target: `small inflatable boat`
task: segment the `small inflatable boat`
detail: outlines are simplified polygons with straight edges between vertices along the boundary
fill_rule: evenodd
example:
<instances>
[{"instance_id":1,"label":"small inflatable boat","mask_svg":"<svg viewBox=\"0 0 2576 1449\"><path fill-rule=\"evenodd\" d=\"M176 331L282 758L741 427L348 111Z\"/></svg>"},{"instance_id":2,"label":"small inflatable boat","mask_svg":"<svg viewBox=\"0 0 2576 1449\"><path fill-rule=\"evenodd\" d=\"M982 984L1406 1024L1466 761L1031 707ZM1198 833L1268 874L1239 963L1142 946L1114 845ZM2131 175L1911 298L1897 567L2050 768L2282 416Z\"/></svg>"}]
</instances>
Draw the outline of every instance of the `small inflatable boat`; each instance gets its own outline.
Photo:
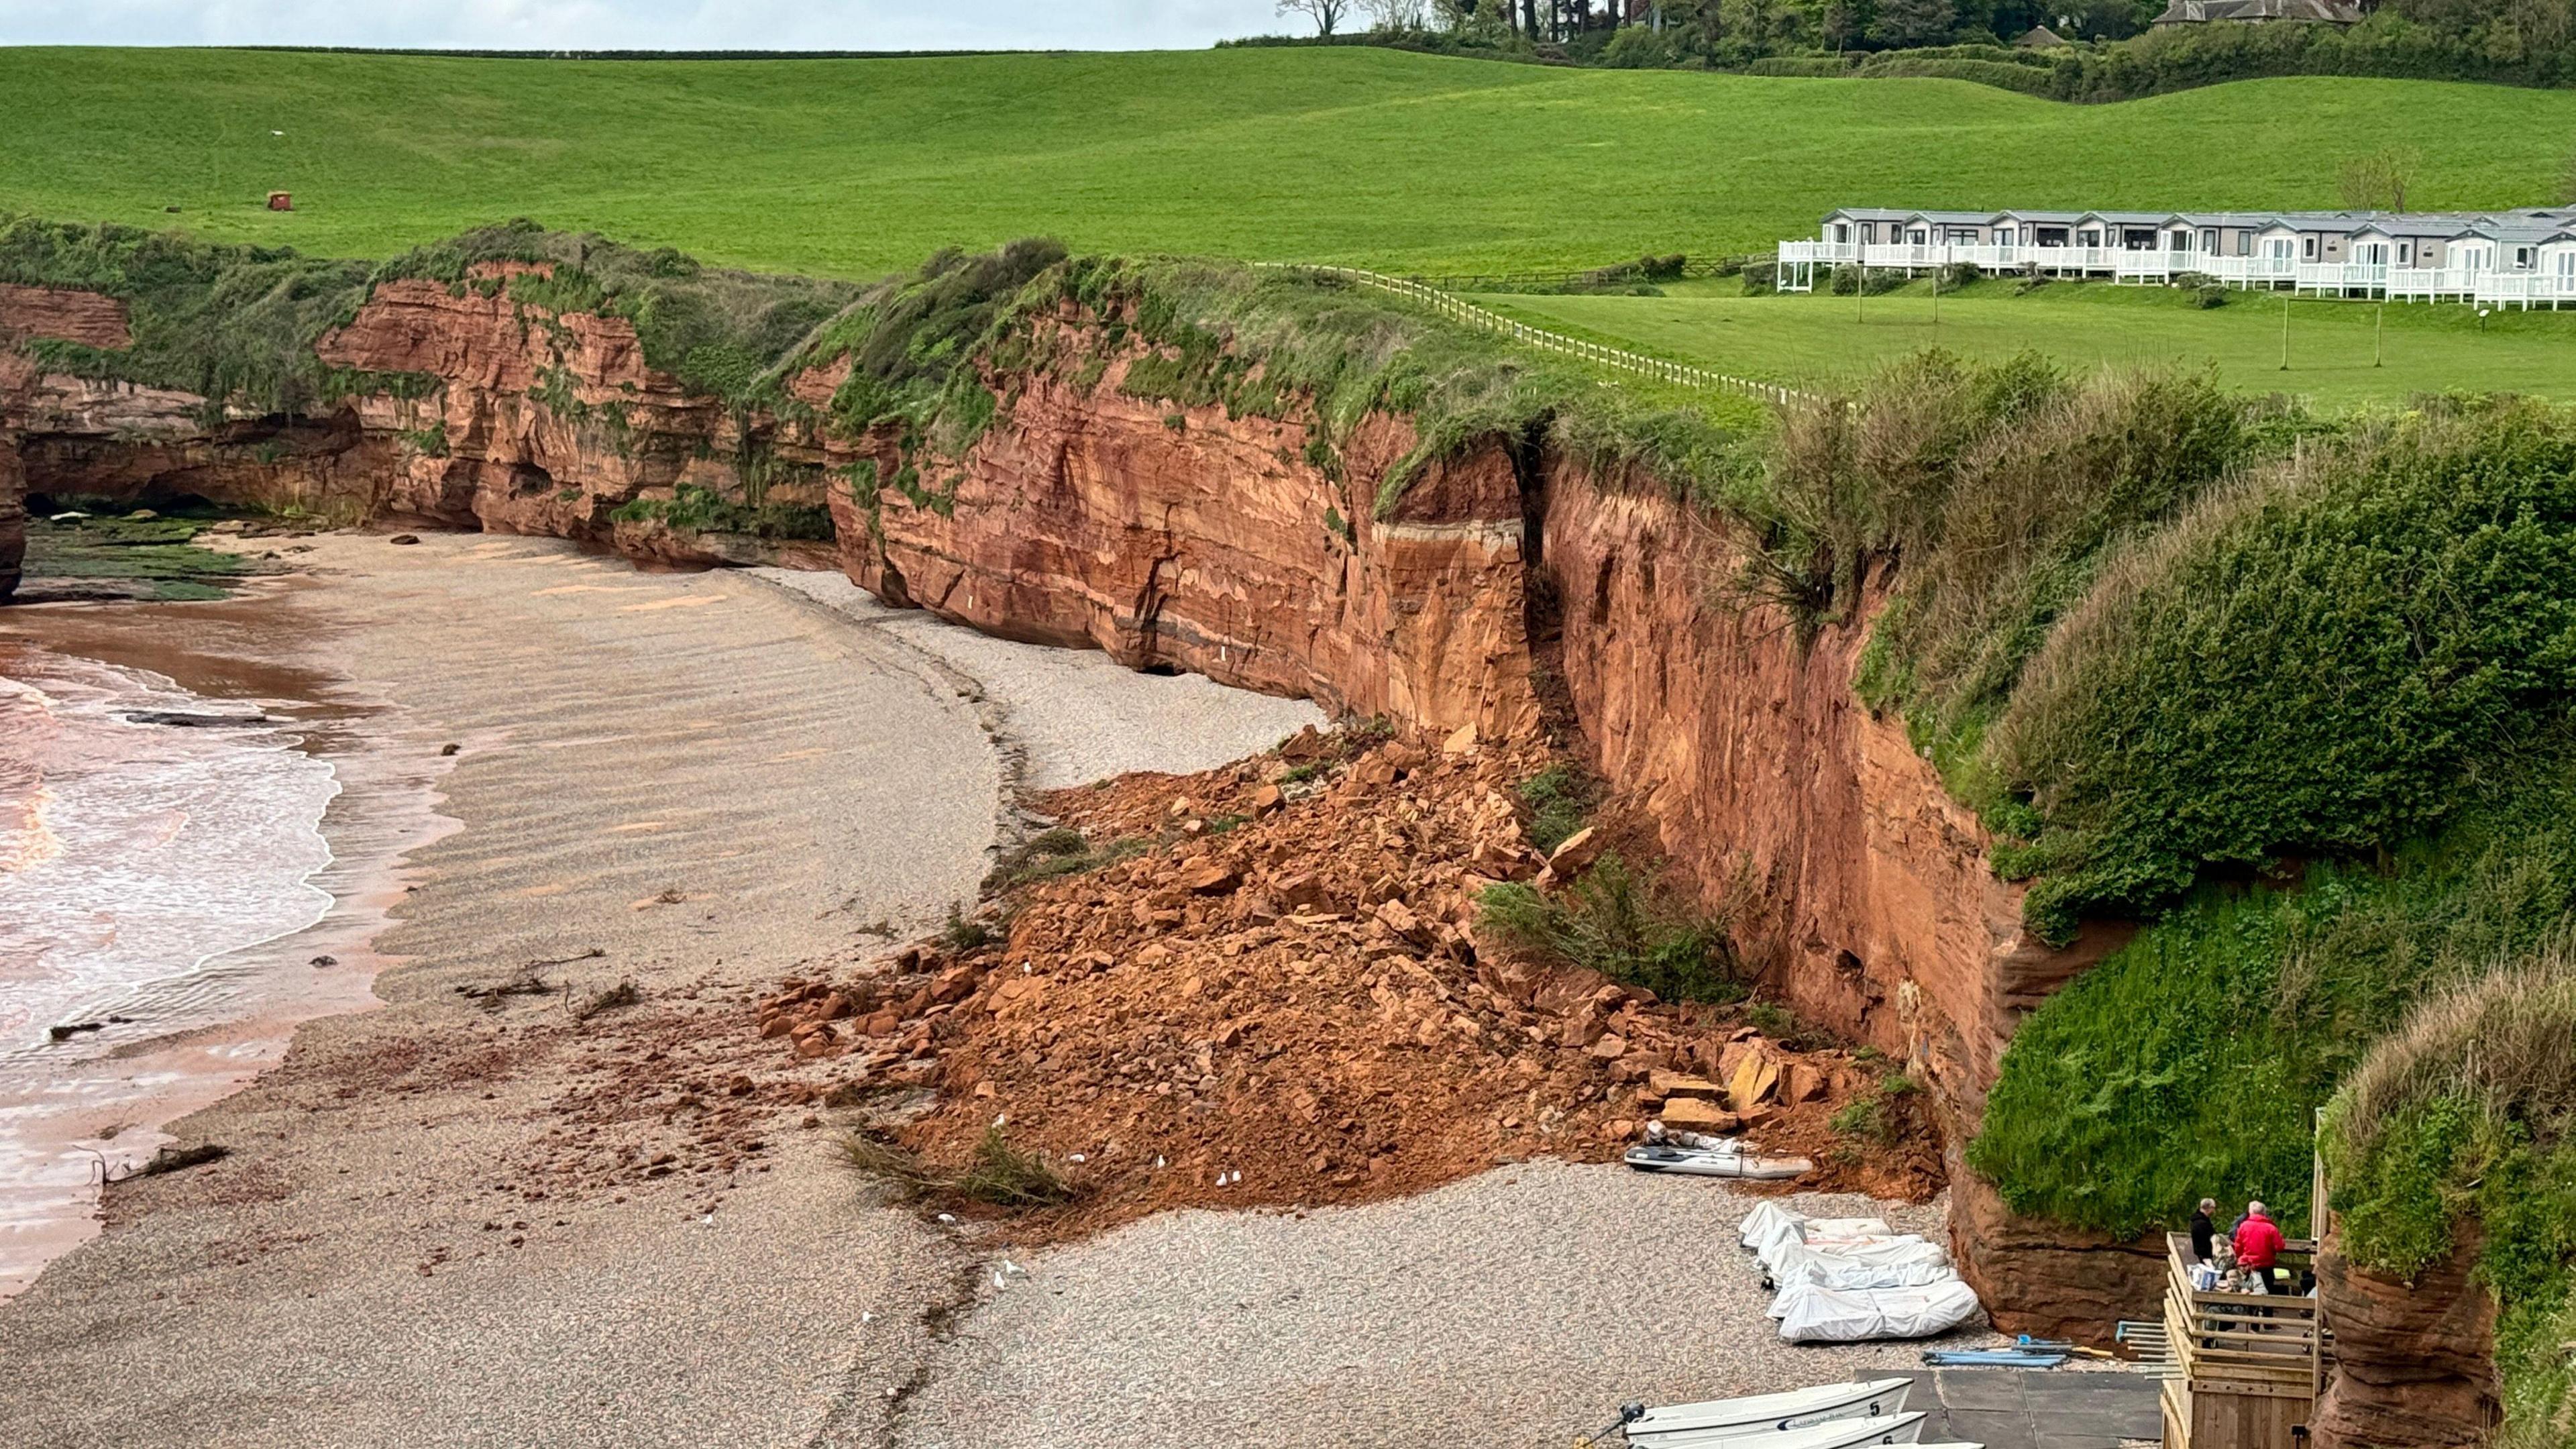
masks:
<instances>
[{"instance_id":1,"label":"small inflatable boat","mask_svg":"<svg viewBox=\"0 0 2576 1449\"><path fill-rule=\"evenodd\" d=\"M1754 1180L1778 1180L1798 1177L1812 1171L1813 1163L1804 1158L1758 1156L1734 1150L1675 1147L1661 1144L1641 1144L1628 1149L1623 1160L1634 1170Z\"/></svg>"}]
</instances>

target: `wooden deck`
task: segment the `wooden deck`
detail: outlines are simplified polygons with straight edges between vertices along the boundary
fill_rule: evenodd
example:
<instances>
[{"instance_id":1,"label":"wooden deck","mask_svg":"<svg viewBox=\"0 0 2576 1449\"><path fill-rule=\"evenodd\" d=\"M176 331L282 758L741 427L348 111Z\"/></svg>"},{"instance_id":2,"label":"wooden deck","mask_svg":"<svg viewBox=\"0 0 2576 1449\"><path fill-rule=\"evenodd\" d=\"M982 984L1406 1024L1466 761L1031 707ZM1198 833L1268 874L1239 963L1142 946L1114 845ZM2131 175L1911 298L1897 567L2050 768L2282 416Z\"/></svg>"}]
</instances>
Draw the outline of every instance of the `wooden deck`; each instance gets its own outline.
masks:
<instances>
[{"instance_id":1,"label":"wooden deck","mask_svg":"<svg viewBox=\"0 0 2576 1449\"><path fill-rule=\"evenodd\" d=\"M2299 1449L2318 1395L2325 1354L2325 1335L2316 1298L2205 1291L2192 1288L2188 1269L2196 1262L2187 1234L2170 1234L2164 1326L2175 1370L2163 1386L2166 1449Z\"/></svg>"}]
</instances>

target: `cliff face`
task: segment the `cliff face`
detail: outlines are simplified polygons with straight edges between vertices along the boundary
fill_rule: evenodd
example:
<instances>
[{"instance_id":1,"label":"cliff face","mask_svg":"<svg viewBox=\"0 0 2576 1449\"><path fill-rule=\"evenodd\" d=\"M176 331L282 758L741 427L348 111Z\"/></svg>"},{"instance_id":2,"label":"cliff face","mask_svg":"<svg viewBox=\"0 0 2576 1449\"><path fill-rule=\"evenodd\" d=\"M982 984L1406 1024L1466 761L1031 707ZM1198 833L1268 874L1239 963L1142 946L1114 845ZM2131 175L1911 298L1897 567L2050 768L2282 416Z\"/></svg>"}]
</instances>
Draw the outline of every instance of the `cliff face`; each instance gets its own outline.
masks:
<instances>
[{"instance_id":1,"label":"cliff face","mask_svg":"<svg viewBox=\"0 0 2576 1449\"><path fill-rule=\"evenodd\" d=\"M1333 708L1450 729L1471 723L1489 738L1535 725L1523 618L1522 491L1511 457L1491 446L1431 469L1390 520L1370 516L1373 483L1415 440L1404 422L1373 417L1343 451L1343 483L1306 461L1307 426L1261 418L1228 419L1218 406L1179 411L1119 393L1122 363L1086 392L1046 374L1026 380L1010 417L958 458L920 471L956 479L954 496L927 507L886 486L861 498L844 482L833 498L842 560L852 578L883 597L1014 638L1095 645L1132 667L1184 669L1244 687L1311 696ZM902 465L884 437L869 456L881 481Z\"/></svg>"},{"instance_id":2,"label":"cliff face","mask_svg":"<svg viewBox=\"0 0 2576 1449\"><path fill-rule=\"evenodd\" d=\"M1886 1052L1926 1079L1953 1145L1968 1139L2020 1017L2126 937L2124 931L2093 927L2066 949L2047 948L2020 929L2020 890L1987 869L1983 829L1913 748L1900 721L1871 715L1850 688L1867 627L1850 621L1804 636L1783 611L1722 597L1747 560L1748 544L1661 492L1556 461L1549 474L1540 555L1562 612L1562 673L1599 772L1660 822L1664 849L1691 868L1711 903L1732 909L1739 948L1799 1015ZM2009 1330L2099 1337L2116 1318L2141 1316L2161 1291L2162 1246L2021 1223L1958 1161L1953 1147L1954 1247L1965 1274ZM1886 579L1872 579L1854 615L1866 619L1884 599Z\"/></svg>"},{"instance_id":3,"label":"cliff face","mask_svg":"<svg viewBox=\"0 0 2576 1449\"><path fill-rule=\"evenodd\" d=\"M2461 1228L2450 1254L2409 1284L2361 1269L2342 1255L2338 1234L2330 1232L2317 1258L2319 1305L2336 1339L2337 1372L2319 1405L2313 1432L2318 1449L2370 1449L2398 1445L2424 1449L2485 1444L2500 1418L2500 1387L2494 1360L2495 1305L2491 1293L2471 1276L2481 1245L2473 1229Z\"/></svg>"},{"instance_id":4,"label":"cliff face","mask_svg":"<svg viewBox=\"0 0 2576 1449\"><path fill-rule=\"evenodd\" d=\"M116 300L84 292L0 284L0 601L5 601L17 588L26 543L24 497L27 490L22 443L27 424L21 412L35 402L45 378L23 344L47 339L104 348L121 348L131 343L126 308Z\"/></svg>"},{"instance_id":5,"label":"cliff face","mask_svg":"<svg viewBox=\"0 0 2576 1449\"><path fill-rule=\"evenodd\" d=\"M20 343L46 338L117 348L128 344L123 304L92 294L0 286L0 581L14 587L25 494L151 504L193 496L221 505L299 512L333 524L375 520L566 537L678 564L832 563L830 542L675 529L661 519L613 516L638 498L668 500L683 484L745 502L745 461L760 451L771 464L753 502L810 510L819 521L826 501L819 466L776 462L782 451L817 451L789 424L748 440L726 409L646 367L632 325L622 319L528 309L489 287L511 268L478 268L479 287L408 281L384 284L350 325L321 339L315 352L326 365L399 376L401 388L346 397L318 416L224 415L196 394L43 373Z\"/></svg>"},{"instance_id":6,"label":"cliff face","mask_svg":"<svg viewBox=\"0 0 2576 1449\"><path fill-rule=\"evenodd\" d=\"M891 429L842 440L766 416L743 419L647 367L631 324L615 318L544 314L495 290L496 270L465 286L392 282L316 350L331 365L406 379L396 391L352 398L321 419L236 418L209 425L201 398L18 373L0 376L0 461L30 490L139 500L181 494L316 514L569 537L676 562L830 561L804 545L676 529L620 507L697 486L731 504L830 505L840 568L882 597L1015 638L1097 646L1134 667L1180 669L1424 726L1509 736L1534 728L1533 645L1550 653L1593 761L1610 785L1642 805L1712 901L1735 905L1745 955L1801 1015L1900 1057L1929 1081L1953 1141L1966 1139L2019 1016L2116 942L2104 935L2052 952L2019 932L2017 892L1985 868L1983 835L1892 721L1871 717L1849 687L1865 628L1847 623L1805 638L1776 608L1742 608L1718 595L1743 562L1742 544L1637 479L1592 477L1578 461L1496 441L1429 469L1383 521L1371 507L1379 479L1416 441L1406 420L1378 415L1312 461L1308 424L1125 396L1123 358L1082 386L1053 371L991 380L1003 415L957 458L907 456ZM2020 1225L1981 1183L1957 1170L1956 1248L1972 1280L2009 1327L2087 1334L2151 1306L2160 1269L2153 1251ZM110 302L0 297L22 338L78 329L107 338ZM820 409L841 376L821 371L793 379L799 400Z\"/></svg>"}]
</instances>

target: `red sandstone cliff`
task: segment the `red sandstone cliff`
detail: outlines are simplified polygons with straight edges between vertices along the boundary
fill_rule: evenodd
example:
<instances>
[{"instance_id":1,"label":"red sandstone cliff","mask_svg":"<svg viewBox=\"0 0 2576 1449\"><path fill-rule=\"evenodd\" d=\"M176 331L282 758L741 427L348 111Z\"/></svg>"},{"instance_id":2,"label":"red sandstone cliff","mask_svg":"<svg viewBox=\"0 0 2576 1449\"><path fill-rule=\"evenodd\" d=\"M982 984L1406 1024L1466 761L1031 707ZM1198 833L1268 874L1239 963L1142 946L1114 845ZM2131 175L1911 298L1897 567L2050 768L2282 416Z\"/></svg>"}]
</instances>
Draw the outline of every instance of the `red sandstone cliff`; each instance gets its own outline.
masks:
<instances>
[{"instance_id":1,"label":"red sandstone cliff","mask_svg":"<svg viewBox=\"0 0 2576 1449\"><path fill-rule=\"evenodd\" d=\"M645 366L632 326L616 318L547 315L473 285L390 283L317 351L331 365L423 378L418 397L358 397L322 419L203 422L200 398L20 373L0 380L0 458L16 459L28 489L132 498L186 492L225 502L583 539L641 555L711 563L777 554L612 518L620 505L692 483L744 502L746 456L782 458L785 501L823 502L826 475L875 481L830 489L841 566L872 591L1003 635L1100 647L1135 667L1172 667L1424 725L1510 735L1534 726L1531 621L1559 631L1559 670L1601 774L1659 822L1665 846L1716 897L1748 883L1744 952L1802 1014L1906 1059L1931 1081L1955 1142L1972 1126L2017 1018L2101 952L2103 939L2049 952L2021 936L2017 894L1985 868L1983 836L1892 722L1869 716L1849 687L1863 627L1834 626L1807 640L1777 611L1723 602L1716 587L1741 565L1740 543L1656 490L1492 441L1427 470L1388 519L1372 516L1379 478L1415 441L1404 419L1376 416L1343 441L1334 477L1307 460L1308 419L1239 418L1122 395L1123 360L1085 389L1054 373L994 380L1009 409L961 458L927 460L940 502L920 504L890 486L903 461L891 436L834 441L767 418L743 422ZM1960 1171L1955 1235L1963 1264L2001 1320L2013 1327L2088 1334L2153 1304L2155 1256L2017 1223L1979 1182ZM0 315L101 329L101 302L0 297ZM828 401L836 374L795 380L809 405Z\"/></svg>"},{"instance_id":2,"label":"red sandstone cliff","mask_svg":"<svg viewBox=\"0 0 2576 1449\"><path fill-rule=\"evenodd\" d=\"M2407 1284L2361 1269L2343 1257L2337 1233L2330 1232L2317 1259L2321 1310L2335 1337L2337 1366L2312 1427L2317 1449L2448 1449L2485 1443L2500 1418L2500 1387L2494 1360L2495 1303L2490 1292L2470 1276L2481 1246L2473 1228L2462 1227L2449 1255Z\"/></svg>"},{"instance_id":3,"label":"red sandstone cliff","mask_svg":"<svg viewBox=\"0 0 2576 1449\"><path fill-rule=\"evenodd\" d=\"M1305 459L1306 422L1227 417L1217 406L1178 411L1119 393L1123 362L1086 392L1047 374L1026 380L1011 415L960 458L923 471L959 479L950 505L919 507L888 486L861 500L845 485L833 497L843 563L854 580L893 602L916 605L994 633L1052 643L1096 645L1132 667L1177 667L1250 688L1311 696L1335 709L1449 729L1472 722L1486 736L1516 735L1536 724L1523 622L1522 490L1510 456L1490 445L1429 469L1388 520L1370 516L1377 480L1415 441L1403 420L1374 416L1345 447L1339 483ZM876 476L890 479L900 461L878 440Z\"/></svg>"},{"instance_id":4,"label":"red sandstone cliff","mask_svg":"<svg viewBox=\"0 0 2576 1449\"><path fill-rule=\"evenodd\" d=\"M667 499L684 483L744 502L745 439L726 409L646 367L631 323L620 318L546 314L479 287L407 281L384 284L348 326L321 339L316 355L333 367L413 376L417 388L346 398L316 416L231 414L210 422L207 400L192 393L44 374L20 343L46 337L112 348L128 344L123 304L94 294L0 286L0 583L14 586L24 493L145 502L195 496L217 504L296 512L339 524L378 520L566 537L678 563L831 562L831 546L679 532L651 519L621 521L611 515L640 496ZM819 466L772 467L756 502L823 507ZM815 450L792 426L768 425L791 449Z\"/></svg>"},{"instance_id":5,"label":"red sandstone cliff","mask_svg":"<svg viewBox=\"0 0 2576 1449\"><path fill-rule=\"evenodd\" d=\"M120 301L90 293L0 283L0 602L8 599L18 586L25 545L25 466L20 449L26 421L14 411L34 401L47 380L23 344L36 341L63 341L103 348L120 348L130 344L127 312Z\"/></svg>"}]
</instances>

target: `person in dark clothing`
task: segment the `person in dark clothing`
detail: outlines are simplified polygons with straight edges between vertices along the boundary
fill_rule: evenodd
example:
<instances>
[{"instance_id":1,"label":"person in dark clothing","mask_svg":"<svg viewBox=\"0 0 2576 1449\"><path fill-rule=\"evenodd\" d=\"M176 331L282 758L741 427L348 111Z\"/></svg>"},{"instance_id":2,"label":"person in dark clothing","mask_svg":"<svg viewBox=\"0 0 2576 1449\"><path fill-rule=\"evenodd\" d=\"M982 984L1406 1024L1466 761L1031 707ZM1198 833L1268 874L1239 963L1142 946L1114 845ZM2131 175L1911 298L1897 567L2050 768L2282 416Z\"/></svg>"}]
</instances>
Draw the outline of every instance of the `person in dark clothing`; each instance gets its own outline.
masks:
<instances>
[{"instance_id":1,"label":"person in dark clothing","mask_svg":"<svg viewBox=\"0 0 2576 1449\"><path fill-rule=\"evenodd\" d=\"M2203 1198L2189 1221L2189 1229L2196 1260L2202 1262L2209 1261L2216 1233L2212 1214L2217 1205L2214 1200Z\"/></svg>"}]
</instances>

